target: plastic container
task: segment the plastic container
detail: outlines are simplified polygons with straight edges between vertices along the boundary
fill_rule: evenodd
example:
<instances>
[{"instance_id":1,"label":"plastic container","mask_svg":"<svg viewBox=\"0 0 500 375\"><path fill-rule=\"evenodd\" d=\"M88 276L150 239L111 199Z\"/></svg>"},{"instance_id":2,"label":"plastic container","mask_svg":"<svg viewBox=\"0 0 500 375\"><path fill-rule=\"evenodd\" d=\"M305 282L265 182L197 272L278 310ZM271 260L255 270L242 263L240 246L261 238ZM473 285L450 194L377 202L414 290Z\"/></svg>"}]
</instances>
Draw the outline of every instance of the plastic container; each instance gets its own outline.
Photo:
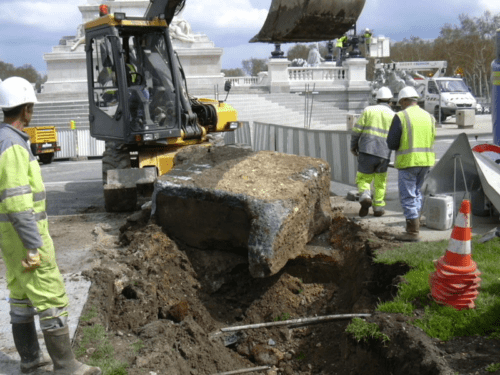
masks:
<instances>
[{"instance_id":1,"label":"plastic container","mask_svg":"<svg viewBox=\"0 0 500 375\"><path fill-rule=\"evenodd\" d=\"M431 195L426 197L425 206L426 227L433 229L442 230L447 230L452 228L453 224L454 204L454 200L452 196L444 195Z\"/></svg>"}]
</instances>

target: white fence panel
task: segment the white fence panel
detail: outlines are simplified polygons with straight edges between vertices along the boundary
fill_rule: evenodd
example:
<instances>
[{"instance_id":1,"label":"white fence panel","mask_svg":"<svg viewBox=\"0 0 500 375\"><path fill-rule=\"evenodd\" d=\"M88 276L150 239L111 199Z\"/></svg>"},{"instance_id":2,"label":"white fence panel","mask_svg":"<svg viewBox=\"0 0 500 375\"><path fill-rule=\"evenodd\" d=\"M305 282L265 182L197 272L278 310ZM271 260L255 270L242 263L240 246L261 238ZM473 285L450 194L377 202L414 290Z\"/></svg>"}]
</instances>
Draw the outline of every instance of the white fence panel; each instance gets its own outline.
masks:
<instances>
[{"instance_id":1,"label":"white fence panel","mask_svg":"<svg viewBox=\"0 0 500 375\"><path fill-rule=\"evenodd\" d=\"M104 145L104 141L97 140L90 135L90 129L79 129L75 130L67 129L58 129L57 131L58 141L61 151L55 153L55 159L61 159L81 156L90 157L102 156L105 147Z\"/></svg>"},{"instance_id":2,"label":"white fence panel","mask_svg":"<svg viewBox=\"0 0 500 375\"><path fill-rule=\"evenodd\" d=\"M331 180L346 184L355 185L357 166L357 159L349 152L350 138L350 131L318 130L283 126L258 122L254 122L254 139L253 146L249 122L244 122L243 127L232 133L225 134L225 140L227 144L236 143L249 144L256 151L266 150L311 157L320 158L328 162L331 168ZM55 158L68 158L80 156L94 157L101 156L104 151L104 142L93 138L88 129L69 130L61 128L58 132L58 142L62 150L56 153ZM78 144L76 148L76 139Z\"/></svg>"},{"instance_id":3,"label":"white fence panel","mask_svg":"<svg viewBox=\"0 0 500 375\"><path fill-rule=\"evenodd\" d=\"M357 159L349 152L350 138L350 132L346 131L315 130L254 122L255 133L254 142L254 150L258 151L265 150L282 152L290 154L320 158L328 162L331 168L331 180L342 183L354 185L357 171Z\"/></svg>"}]
</instances>

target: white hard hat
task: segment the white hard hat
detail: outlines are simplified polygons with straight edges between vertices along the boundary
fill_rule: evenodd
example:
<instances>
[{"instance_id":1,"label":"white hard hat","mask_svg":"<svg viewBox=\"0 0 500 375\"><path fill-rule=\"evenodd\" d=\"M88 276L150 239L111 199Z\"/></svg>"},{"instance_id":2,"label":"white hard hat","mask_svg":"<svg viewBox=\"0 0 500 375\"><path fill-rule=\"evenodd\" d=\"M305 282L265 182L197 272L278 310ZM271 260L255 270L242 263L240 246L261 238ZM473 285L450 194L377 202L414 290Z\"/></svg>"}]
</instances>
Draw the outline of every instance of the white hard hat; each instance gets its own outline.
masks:
<instances>
[{"instance_id":1,"label":"white hard hat","mask_svg":"<svg viewBox=\"0 0 500 375\"><path fill-rule=\"evenodd\" d=\"M382 87L377 91L376 98L377 100L390 99L393 97L391 90L387 87Z\"/></svg>"},{"instance_id":2,"label":"white hard hat","mask_svg":"<svg viewBox=\"0 0 500 375\"><path fill-rule=\"evenodd\" d=\"M419 94L417 92L414 88L410 86L406 86L399 92L398 99L398 104L402 99L409 98L417 99L419 98Z\"/></svg>"},{"instance_id":3,"label":"white hard hat","mask_svg":"<svg viewBox=\"0 0 500 375\"><path fill-rule=\"evenodd\" d=\"M20 77L10 77L0 83L0 108L5 109L10 109L18 106L23 104L32 103L38 103L33 87L31 83L25 79Z\"/></svg>"},{"instance_id":4,"label":"white hard hat","mask_svg":"<svg viewBox=\"0 0 500 375\"><path fill-rule=\"evenodd\" d=\"M370 30L371 29L367 28L366 27L365 32L369 32Z\"/></svg>"}]
</instances>

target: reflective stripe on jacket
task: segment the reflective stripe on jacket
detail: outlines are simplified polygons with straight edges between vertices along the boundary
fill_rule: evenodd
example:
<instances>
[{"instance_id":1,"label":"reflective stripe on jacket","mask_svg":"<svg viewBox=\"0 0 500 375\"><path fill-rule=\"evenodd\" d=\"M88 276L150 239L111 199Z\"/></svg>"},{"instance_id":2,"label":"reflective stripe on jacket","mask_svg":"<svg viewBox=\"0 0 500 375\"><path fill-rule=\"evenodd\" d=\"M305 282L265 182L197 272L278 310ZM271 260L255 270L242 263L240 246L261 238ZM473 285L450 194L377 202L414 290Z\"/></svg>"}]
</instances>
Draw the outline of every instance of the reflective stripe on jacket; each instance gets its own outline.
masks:
<instances>
[{"instance_id":1,"label":"reflective stripe on jacket","mask_svg":"<svg viewBox=\"0 0 500 375\"><path fill-rule=\"evenodd\" d=\"M47 219L45 202L46 194L38 162L32 153L27 143L30 136L5 123L0 125L0 248L5 249L10 246L14 246L20 240L26 249L42 248L43 242L39 229L38 222Z\"/></svg>"},{"instance_id":2,"label":"reflective stripe on jacket","mask_svg":"<svg viewBox=\"0 0 500 375\"><path fill-rule=\"evenodd\" d=\"M414 105L397 114L401 122L402 132L399 148L396 152L395 168L402 169L412 167L432 167L435 162L435 154L433 149L436 133L434 117L417 105Z\"/></svg>"},{"instance_id":3,"label":"reflective stripe on jacket","mask_svg":"<svg viewBox=\"0 0 500 375\"><path fill-rule=\"evenodd\" d=\"M377 104L366 108L357 122L352 131L351 140L351 149L353 149L357 144L359 152L365 153L381 157L389 160L391 152L387 145L386 139L395 113L388 104Z\"/></svg>"}]
</instances>

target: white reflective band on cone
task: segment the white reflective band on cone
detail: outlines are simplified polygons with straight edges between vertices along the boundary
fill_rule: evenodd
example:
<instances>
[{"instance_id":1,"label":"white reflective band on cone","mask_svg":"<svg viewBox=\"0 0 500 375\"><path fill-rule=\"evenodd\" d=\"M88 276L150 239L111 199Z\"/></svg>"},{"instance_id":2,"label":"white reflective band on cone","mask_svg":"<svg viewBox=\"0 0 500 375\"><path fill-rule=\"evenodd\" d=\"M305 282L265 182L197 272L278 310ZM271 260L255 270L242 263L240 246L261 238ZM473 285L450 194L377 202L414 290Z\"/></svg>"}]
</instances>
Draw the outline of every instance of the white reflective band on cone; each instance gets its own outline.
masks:
<instances>
[{"instance_id":1,"label":"white reflective band on cone","mask_svg":"<svg viewBox=\"0 0 500 375\"><path fill-rule=\"evenodd\" d=\"M471 254L471 241L461 241L451 238L449 242L449 244L447 250L448 251L458 254L466 255Z\"/></svg>"},{"instance_id":2,"label":"white reflective band on cone","mask_svg":"<svg viewBox=\"0 0 500 375\"><path fill-rule=\"evenodd\" d=\"M472 227L471 226L470 219L470 215L461 213L459 213L456 218L455 227L466 228Z\"/></svg>"}]
</instances>

